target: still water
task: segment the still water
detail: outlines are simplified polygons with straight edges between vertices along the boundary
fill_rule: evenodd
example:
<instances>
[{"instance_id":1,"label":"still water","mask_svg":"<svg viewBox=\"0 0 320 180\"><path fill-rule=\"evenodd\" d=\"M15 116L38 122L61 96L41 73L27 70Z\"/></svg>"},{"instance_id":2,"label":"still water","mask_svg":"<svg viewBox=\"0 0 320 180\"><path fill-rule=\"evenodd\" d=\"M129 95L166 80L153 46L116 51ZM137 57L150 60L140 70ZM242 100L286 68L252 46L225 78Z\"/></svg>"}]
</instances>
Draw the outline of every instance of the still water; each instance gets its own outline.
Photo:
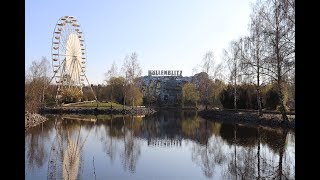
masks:
<instances>
[{"instance_id":1,"label":"still water","mask_svg":"<svg viewBox=\"0 0 320 180\"><path fill-rule=\"evenodd\" d=\"M29 130L25 134L25 179L94 179L204 179L280 179L295 179L295 133L289 130L247 126L239 124L225 124L203 119L195 112L185 111L164 111L148 116L116 116L104 115L92 116L76 115L48 116L49 120L42 124Z\"/></svg>"}]
</instances>

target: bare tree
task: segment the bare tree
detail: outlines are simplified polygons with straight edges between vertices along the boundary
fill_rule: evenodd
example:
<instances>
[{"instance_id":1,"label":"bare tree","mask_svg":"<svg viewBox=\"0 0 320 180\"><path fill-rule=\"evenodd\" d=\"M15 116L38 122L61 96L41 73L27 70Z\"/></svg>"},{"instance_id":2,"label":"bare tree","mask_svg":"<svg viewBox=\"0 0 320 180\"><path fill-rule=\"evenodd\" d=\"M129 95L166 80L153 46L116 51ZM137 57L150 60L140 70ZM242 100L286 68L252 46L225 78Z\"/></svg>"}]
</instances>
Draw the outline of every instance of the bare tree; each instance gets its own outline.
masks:
<instances>
[{"instance_id":1,"label":"bare tree","mask_svg":"<svg viewBox=\"0 0 320 180\"><path fill-rule=\"evenodd\" d=\"M225 63L227 63L228 67L230 71L230 79L233 84L234 88L234 109L237 110L237 82L240 77L240 51L239 44L242 40L243 39L239 39L239 41L233 41L231 42L229 47L228 50L224 49L223 51Z\"/></svg>"},{"instance_id":2,"label":"bare tree","mask_svg":"<svg viewBox=\"0 0 320 180\"><path fill-rule=\"evenodd\" d=\"M210 76L211 72L214 67L215 63L214 60L214 56L212 51L209 51L204 55L202 67L203 71L207 73L208 74L208 78ZM207 80L206 78L205 89L205 94L206 92L205 97L206 97L205 102L205 108L207 111L208 101L208 95L209 97L208 92L209 94L208 89L209 78Z\"/></svg>"},{"instance_id":3,"label":"bare tree","mask_svg":"<svg viewBox=\"0 0 320 180\"><path fill-rule=\"evenodd\" d=\"M107 84L111 86L110 100L111 102L111 110L113 107L112 108L113 97L113 87L114 89L113 85L114 86L113 82L115 81L112 81L112 78L114 78L118 75L117 66L115 62L114 60L110 68L105 75L106 75L106 80Z\"/></svg>"},{"instance_id":4,"label":"bare tree","mask_svg":"<svg viewBox=\"0 0 320 180\"><path fill-rule=\"evenodd\" d=\"M208 73L206 74L211 74L209 75L213 74L210 72L212 72L215 65L214 58L215 60L214 55L212 51L207 51L209 52L206 52L203 58L202 63L202 71Z\"/></svg>"},{"instance_id":5,"label":"bare tree","mask_svg":"<svg viewBox=\"0 0 320 180\"><path fill-rule=\"evenodd\" d=\"M25 110L28 111L33 112L37 112L40 107L42 106L43 94L45 87L48 84L49 80L48 73L49 75L49 61L44 57L42 57L40 61L33 61L26 73L25 86Z\"/></svg>"},{"instance_id":6,"label":"bare tree","mask_svg":"<svg viewBox=\"0 0 320 180\"><path fill-rule=\"evenodd\" d=\"M222 79L223 64L221 63L217 64L215 59L216 59L213 52L211 51L207 51L204 56L202 60L202 63L199 65L197 65L201 68L202 72L206 72L209 76L209 79L212 79L213 81L216 79ZM195 71L199 68L195 67L194 68L193 70Z\"/></svg>"},{"instance_id":7,"label":"bare tree","mask_svg":"<svg viewBox=\"0 0 320 180\"><path fill-rule=\"evenodd\" d=\"M258 108L259 112L259 116L263 115L262 109L261 94L261 90L260 88L264 70L264 59L266 56L265 49L266 49L262 28L262 20L260 16L263 9L259 6L262 4L258 3L254 6L251 16L251 21L249 25L250 35L249 37L245 37L240 45L241 49L241 64L244 71L243 71L248 77L254 81L256 87Z\"/></svg>"},{"instance_id":8,"label":"bare tree","mask_svg":"<svg viewBox=\"0 0 320 180\"><path fill-rule=\"evenodd\" d=\"M295 11L295 5L294 1L290 0L267 0L264 4L262 12L259 14L262 21L263 33L265 37L265 41L269 44L267 50L270 57L265 59L267 72L266 74L274 80L277 84L278 94L280 101L280 111L282 115L282 119L285 121L288 121L285 108L284 101L283 85L285 77L288 73L294 69L295 65L295 23L294 19Z\"/></svg>"},{"instance_id":9,"label":"bare tree","mask_svg":"<svg viewBox=\"0 0 320 180\"><path fill-rule=\"evenodd\" d=\"M136 79L141 76L142 72L142 70L139 64L138 59L138 54L135 52L133 52L130 56L126 56L125 61L123 65L123 69L126 74L126 79L127 79L129 84L134 84Z\"/></svg>"},{"instance_id":10,"label":"bare tree","mask_svg":"<svg viewBox=\"0 0 320 180\"><path fill-rule=\"evenodd\" d=\"M106 77L105 82L106 80L107 84L112 77L117 77L118 75L118 69L116 64L114 60L110 68L105 75Z\"/></svg>"},{"instance_id":11,"label":"bare tree","mask_svg":"<svg viewBox=\"0 0 320 180\"><path fill-rule=\"evenodd\" d=\"M134 94L137 94L133 92L136 90L138 78L141 76L142 72L142 70L139 64L138 60L138 56L136 52L133 52L129 57L128 54L125 58L125 60L122 69L125 74L126 83L128 87L128 94L126 91L125 94L127 94L132 101L132 109L134 105L134 98L135 100Z\"/></svg>"},{"instance_id":12,"label":"bare tree","mask_svg":"<svg viewBox=\"0 0 320 180\"><path fill-rule=\"evenodd\" d=\"M212 94L213 93L209 91L213 91L212 86L213 82L217 79L223 79L223 73L222 75L223 67L222 63L216 64L215 59L214 53L211 51L207 51L204 55L201 63L196 65L192 70L193 75L196 76L204 73L208 75L207 76L203 76L199 79L197 80L202 82L198 82L198 89L200 94L200 98L203 103L204 101L205 107L207 110L210 99L212 100L215 98L211 98Z\"/></svg>"}]
</instances>

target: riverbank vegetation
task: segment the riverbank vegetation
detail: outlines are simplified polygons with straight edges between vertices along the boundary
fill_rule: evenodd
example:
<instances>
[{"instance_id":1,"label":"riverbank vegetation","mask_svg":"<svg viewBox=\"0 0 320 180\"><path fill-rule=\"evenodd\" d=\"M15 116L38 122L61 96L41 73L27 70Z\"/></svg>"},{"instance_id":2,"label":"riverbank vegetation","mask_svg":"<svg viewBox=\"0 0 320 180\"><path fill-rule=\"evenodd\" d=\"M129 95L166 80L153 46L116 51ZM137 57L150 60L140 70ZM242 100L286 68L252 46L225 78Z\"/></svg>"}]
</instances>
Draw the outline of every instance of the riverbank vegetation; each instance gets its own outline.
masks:
<instances>
[{"instance_id":1,"label":"riverbank vegetation","mask_svg":"<svg viewBox=\"0 0 320 180\"><path fill-rule=\"evenodd\" d=\"M263 115L263 109L269 109L281 112L282 120L288 121L287 110L294 110L295 92L295 1L291 0L282 1L276 0L267 0L263 1L258 1L252 7L249 24L249 35L243 36L230 42L230 45L223 50L223 60L222 65L215 65L215 59L211 50L203 56L203 63L199 65L202 71L209 75L205 76L202 75L201 81L196 82L198 92L200 92L200 99L207 109L208 104L216 106L212 100L218 98L212 98L215 91L219 93L220 108L232 108L236 110L239 108L250 109L257 109L261 118ZM221 66L229 72L224 74L225 78L219 79L217 74L221 71ZM222 80L223 83L217 88L210 88L210 83L211 85L218 80Z\"/></svg>"}]
</instances>

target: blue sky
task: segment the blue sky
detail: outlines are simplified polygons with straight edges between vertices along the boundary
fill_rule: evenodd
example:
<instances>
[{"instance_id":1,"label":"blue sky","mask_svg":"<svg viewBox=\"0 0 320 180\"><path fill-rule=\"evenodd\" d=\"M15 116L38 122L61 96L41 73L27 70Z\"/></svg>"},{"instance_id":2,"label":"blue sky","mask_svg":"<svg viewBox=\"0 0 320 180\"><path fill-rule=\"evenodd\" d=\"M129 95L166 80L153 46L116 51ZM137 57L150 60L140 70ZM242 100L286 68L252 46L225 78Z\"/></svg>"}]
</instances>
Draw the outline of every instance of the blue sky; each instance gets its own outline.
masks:
<instances>
[{"instance_id":1,"label":"blue sky","mask_svg":"<svg viewBox=\"0 0 320 180\"><path fill-rule=\"evenodd\" d=\"M183 70L183 76L190 76L194 67L201 62L206 51L213 51L217 62L222 61L222 50L227 47L230 41L248 33L249 16L251 11L251 4L255 0L139 0L95 0L91 1L79 0L25 0L25 64L27 69L33 60L39 60L43 56L51 61L51 47L53 31L56 23L59 18L66 15L75 16L79 21L85 37L87 60L87 76L91 84L99 84L103 83L105 73L110 67L114 60L120 70L125 56L133 52L137 52L143 75L147 75L149 69L162 70Z\"/></svg>"}]
</instances>

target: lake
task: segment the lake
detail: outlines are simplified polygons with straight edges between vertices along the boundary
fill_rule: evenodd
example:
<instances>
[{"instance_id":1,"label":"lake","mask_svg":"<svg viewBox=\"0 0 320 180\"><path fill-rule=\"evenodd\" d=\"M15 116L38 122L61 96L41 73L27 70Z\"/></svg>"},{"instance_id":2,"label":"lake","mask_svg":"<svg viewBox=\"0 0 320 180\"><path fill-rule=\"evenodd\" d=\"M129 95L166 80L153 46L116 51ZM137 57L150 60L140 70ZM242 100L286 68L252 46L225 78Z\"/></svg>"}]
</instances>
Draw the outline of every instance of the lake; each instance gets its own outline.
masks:
<instances>
[{"instance_id":1,"label":"lake","mask_svg":"<svg viewBox=\"0 0 320 180\"><path fill-rule=\"evenodd\" d=\"M281 177L285 179L295 179L295 132L291 130L232 124L219 123L201 118L195 111L161 111L152 115L146 116L100 115L47 115L49 120L25 132L25 179L101 179L215 179L277 179Z\"/></svg>"}]
</instances>

